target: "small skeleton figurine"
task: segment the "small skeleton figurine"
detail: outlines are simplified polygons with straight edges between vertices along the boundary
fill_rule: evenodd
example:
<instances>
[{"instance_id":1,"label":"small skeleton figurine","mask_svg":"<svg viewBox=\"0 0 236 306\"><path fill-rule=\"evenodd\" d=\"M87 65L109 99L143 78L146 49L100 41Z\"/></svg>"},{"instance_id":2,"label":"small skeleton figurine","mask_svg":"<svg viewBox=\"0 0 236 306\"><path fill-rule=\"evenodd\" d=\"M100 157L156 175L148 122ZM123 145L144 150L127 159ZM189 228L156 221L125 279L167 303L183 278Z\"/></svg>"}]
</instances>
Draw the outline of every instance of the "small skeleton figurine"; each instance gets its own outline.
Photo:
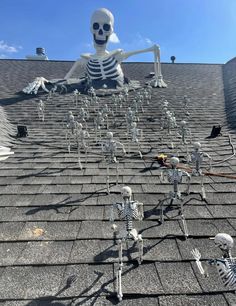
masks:
<instances>
[{"instance_id":1,"label":"small skeleton figurine","mask_svg":"<svg viewBox=\"0 0 236 306\"><path fill-rule=\"evenodd\" d=\"M88 111L85 111L85 110L82 106L79 111L78 118L78 122L86 124L85 125L87 131L87 120L89 119L89 115Z\"/></svg>"},{"instance_id":2,"label":"small skeleton figurine","mask_svg":"<svg viewBox=\"0 0 236 306\"><path fill-rule=\"evenodd\" d=\"M187 126L187 122L183 120L180 123L180 128L179 132L181 136L182 144L187 144L186 137L189 137L187 136L191 137L191 131Z\"/></svg>"},{"instance_id":3,"label":"small skeleton figurine","mask_svg":"<svg viewBox=\"0 0 236 306\"><path fill-rule=\"evenodd\" d=\"M151 96L151 95L145 87L143 91L144 98L148 106L150 104Z\"/></svg>"},{"instance_id":4,"label":"small skeleton figurine","mask_svg":"<svg viewBox=\"0 0 236 306\"><path fill-rule=\"evenodd\" d=\"M225 287L231 290L236 290L236 263L234 258L232 258L231 251L233 247L234 242L231 236L225 233L219 233L213 238L216 246L219 247L222 252L222 258L218 259L216 259L208 260L208 264L216 266L218 274L222 281ZM194 257L196 261L197 266L201 274L207 277L209 276L206 270L204 269L200 260L201 258L201 254L198 249L193 249L191 252Z\"/></svg>"},{"instance_id":5,"label":"small skeleton figurine","mask_svg":"<svg viewBox=\"0 0 236 306\"><path fill-rule=\"evenodd\" d=\"M44 118L45 104L42 100L40 100L38 105L37 107L38 115L39 119L41 119L44 123Z\"/></svg>"},{"instance_id":6,"label":"small skeleton figurine","mask_svg":"<svg viewBox=\"0 0 236 306\"><path fill-rule=\"evenodd\" d=\"M140 140L142 140L143 136L143 134L142 129L138 129L137 127L137 123L136 122L132 122L130 131L131 137L131 141L137 145L138 147L138 152L140 156L141 160L142 159L142 155L141 151Z\"/></svg>"},{"instance_id":7,"label":"small skeleton figurine","mask_svg":"<svg viewBox=\"0 0 236 306\"><path fill-rule=\"evenodd\" d=\"M94 121L95 129L95 139L97 144L97 136L98 130L100 134L99 137L100 141L101 139L101 130L104 126L104 122L105 120L102 112L98 112L97 115L97 116Z\"/></svg>"},{"instance_id":8,"label":"small skeleton figurine","mask_svg":"<svg viewBox=\"0 0 236 306\"><path fill-rule=\"evenodd\" d=\"M122 282L121 275L122 277L123 259L123 248L122 244L127 242L128 240L132 240L138 244L139 250L139 254L138 263L141 264L143 257L143 240L141 234L138 234L137 230L133 226L133 220L143 220L143 204L136 201L132 201L132 191L130 187L126 186L122 188L123 203L115 203L111 208L110 221L113 222L112 228L117 234L117 226L114 222L114 210L116 210L118 215L118 219L125 221L125 229L122 231L120 231L120 238L118 241L119 258L118 263L118 269L116 273L116 286L117 296L120 302L123 296L122 289Z\"/></svg>"},{"instance_id":9,"label":"small skeleton figurine","mask_svg":"<svg viewBox=\"0 0 236 306\"><path fill-rule=\"evenodd\" d=\"M77 108L78 102L78 98L80 94L80 93L76 88L73 92L75 104Z\"/></svg>"},{"instance_id":10,"label":"small skeleton figurine","mask_svg":"<svg viewBox=\"0 0 236 306\"><path fill-rule=\"evenodd\" d=\"M111 111L107 104L105 104L102 109L101 111L105 120L106 120L107 129L109 129L109 126L108 115L112 114L111 113Z\"/></svg>"},{"instance_id":11,"label":"small skeleton figurine","mask_svg":"<svg viewBox=\"0 0 236 306\"><path fill-rule=\"evenodd\" d=\"M188 111L188 105L190 101L190 100L185 94L184 96L183 105L184 113L187 117L188 116L190 115Z\"/></svg>"},{"instance_id":12,"label":"small skeleton figurine","mask_svg":"<svg viewBox=\"0 0 236 306\"><path fill-rule=\"evenodd\" d=\"M96 92L94 88L93 89L92 85L88 91L88 93L93 99L96 95Z\"/></svg>"},{"instance_id":13,"label":"small skeleton figurine","mask_svg":"<svg viewBox=\"0 0 236 306\"><path fill-rule=\"evenodd\" d=\"M127 133L129 133L132 126L132 124L135 120L136 122L136 117L134 111L132 111L132 110L129 106L126 114L127 129Z\"/></svg>"},{"instance_id":14,"label":"small skeleton figurine","mask_svg":"<svg viewBox=\"0 0 236 306\"><path fill-rule=\"evenodd\" d=\"M201 149L201 145L200 142L194 142L193 147L194 145L194 150L191 154L191 162L195 164L192 174L192 175L197 176L201 176L202 174L201 165L203 161L204 157L207 157L210 163L210 168L211 166L211 156L206 153L200 150Z\"/></svg>"},{"instance_id":15,"label":"small skeleton figurine","mask_svg":"<svg viewBox=\"0 0 236 306\"><path fill-rule=\"evenodd\" d=\"M75 138L77 142L78 156L78 161L80 169L82 169L82 166L80 158L80 153L81 149L85 150L86 158L86 164L87 162L87 155L88 147L87 140L90 136L88 132L85 130L83 130L83 128L82 124L77 122L76 125L75 134Z\"/></svg>"},{"instance_id":16,"label":"small skeleton figurine","mask_svg":"<svg viewBox=\"0 0 236 306\"><path fill-rule=\"evenodd\" d=\"M206 195L204 185L204 174L203 174L201 169L201 165L203 161L204 157L207 157L209 161L210 165L210 169L211 167L211 157L207 153L200 151L201 145L199 142L195 142L193 145L194 147L194 151L191 153L190 162L194 163L194 168L192 171L192 175L201 177L201 182L202 196L204 200L206 197Z\"/></svg>"},{"instance_id":17,"label":"small skeleton figurine","mask_svg":"<svg viewBox=\"0 0 236 306\"><path fill-rule=\"evenodd\" d=\"M125 155L126 151L123 144L120 142L113 139L113 133L111 132L107 132L107 140L103 142L102 143L102 152L104 156L104 159L106 163L107 169L107 178L106 182L107 186L107 192L110 193L109 184L109 175L110 177L109 168L109 164L114 163L116 164L116 184L118 184L118 162L116 158L116 155L118 148L119 145Z\"/></svg>"},{"instance_id":18,"label":"small skeleton figurine","mask_svg":"<svg viewBox=\"0 0 236 306\"><path fill-rule=\"evenodd\" d=\"M179 163L179 159L176 157L172 157L170 160L171 169L166 169L162 172L161 177L161 181L164 182L165 178L165 176L167 176L168 182L172 184L173 186L173 191L169 191L169 196L162 202L161 209L161 220L159 221L163 222L164 221L163 216L163 211L164 207L163 206L164 202L168 201L170 206L171 205L176 203L174 202L180 203L180 212L181 218L183 225L185 237L188 237L188 231L185 219L183 208L183 201L181 193L179 189L179 184L183 183L182 182L183 177L186 176L188 181L187 188L185 192L185 193L189 193L190 180L191 176L187 172L177 168L177 167Z\"/></svg>"},{"instance_id":19,"label":"small skeleton figurine","mask_svg":"<svg viewBox=\"0 0 236 306\"><path fill-rule=\"evenodd\" d=\"M71 141L71 136L74 135L74 134L77 124L71 111L69 111L67 120L66 131L66 137L68 149L69 154L70 153Z\"/></svg>"}]
</instances>

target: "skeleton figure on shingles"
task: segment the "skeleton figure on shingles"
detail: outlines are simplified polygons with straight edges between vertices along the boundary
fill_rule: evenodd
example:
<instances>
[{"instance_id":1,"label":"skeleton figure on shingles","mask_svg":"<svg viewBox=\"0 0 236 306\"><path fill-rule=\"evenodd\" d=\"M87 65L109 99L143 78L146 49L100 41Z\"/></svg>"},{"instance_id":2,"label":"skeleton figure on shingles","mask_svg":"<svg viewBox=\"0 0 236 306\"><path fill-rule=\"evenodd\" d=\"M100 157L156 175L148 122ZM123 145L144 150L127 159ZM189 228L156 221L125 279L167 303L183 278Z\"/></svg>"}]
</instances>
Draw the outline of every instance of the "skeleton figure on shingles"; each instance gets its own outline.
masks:
<instances>
[{"instance_id":1,"label":"skeleton figure on shingles","mask_svg":"<svg viewBox=\"0 0 236 306\"><path fill-rule=\"evenodd\" d=\"M219 233L213 238L216 246L219 247L222 252L222 258L218 259L214 259L208 260L209 265L215 265L219 276L223 284L227 289L232 290L236 290L236 262L234 258L232 258L231 251L233 247L234 242L231 236L227 234L223 233ZM208 277L209 276L205 269L204 269L200 260L201 258L201 254L198 249L193 249L191 252L195 260L200 273L206 277Z\"/></svg>"},{"instance_id":2,"label":"skeleton figure on shingles","mask_svg":"<svg viewBox=\"0 0 236 306\"><path fill-rule=\"evenodd\" d=\"M37 104L38 118L41 119L44 123L44 117L45 107L45 103L41 100L40 99L38 106Z\"/></svg>"},{"instance_id":3,"label":"skeleton figure on shingles","mask_svg":"<svg viewBox=\"0 0 236 306\"><path fill-rule=\"evenodd\" d=\"M182 182L184 176L187 177L187 187L185 193L187 194L189 193L190 181L190 176L187 172L177 168L177 167L179 163L179 159L177 157L173 157L170 159L171 169L165 169L161 174L161 180L163 183L166 175L168 180L168 181L173 187L173 191L170 191L169 194L164 201L161 202L161 211L160 220L162 224L164 221L164 203L167 202L169 206L176 204L178 204L179 205L181 221L182 221L185 238L189 236L188 230L184 214L183 201L183 199L180 191L179 186Z\"/></svg>"},{"instance_id":4,"label":"skeleton figure on shingles","mask_svg":"<svg viewBox=\"0 0 236 306\"><path fill-rule=\"evenodd\" d=\"M209 166L211 169L211 161L212 159L210 155L200 150L201 149L201 145L200 142L194 142L193 147L194 145L194 150L189 158L191 163L194 164L194 168L192 170L192 176L196 176L200 177L200 179L202 194L203 199L206 199L206 194L204 184L204 175L202 172L201 166L205 156L208 160L209 162Z\"/></svg>"},{"instance_id":5,"label":"skeleton figure on shingles","mask_svg":"<svg viewBox=\"0 0 236 306\"><path fill-rule=\"evenodd\" d=\"M155 87L166 87L166 85L161 74L160 53L160 47L156 45L146 49L133 51L134 52L124 52L123 50L119 49L111 51L107 51L106 48L108 41L112 34L114 35L114 18L112 13L108 9L102 8L95 11L91 17L90 30L93 36L94 47L97 53L93 54L85 54L81 55L82 59L86 62L87 75L89 84L96 89L105 88L115 88L122 87L128 82L123 73L121 66L121 62L133 55L148 52L154 52L154 64L155 76L151 83ZM66 74L65 79L69 80L81 61L76 61L68 73Z\"/></svg>"},{"instance_id":6,"label":"skeleton figure on shingles","mask_svg":"<svg viewBox=\"0 0 236 306\"><path fill-rule=\"evenodd\" d=\"M84 150L85 152L86 162L87 164L87 158L88 144L88 140L90 137L90 136L87 130L83 130L83 125L80 123L76 122L75 135L75 139L77 143L77 147L78 159L79 168L81 169L83 168L82 165L80 156L81 150Z\"/></svg>"},{"instance_id":7,"label":"skeleton figure on shingles","mask_svg":"<svg viewBox=\"0 0 236 306\"><path fill-rule=\"evenodd\" d=\"M107 132L107 138L106 140L102 142L101 147L105 163L106 163L107 173L107 177L106 181L107 187L107 192L109 195L110 191L109 185L110 173L110 164L116 164L116 184L118 184L118 175L119 177L118 170L118 162L116 156L119 147L120 148L121 148L123 152L124 155L126 152L124 145L121 142L114 140L112 132Z\"/></svg>"},{"instance_id":8,"label":"skeleton figure on shingles","mask_svg":"<svg viewBox=\"0 0 236 306\"><path fill-rule=\"evenodd\" d=\"M137 220L141 221L143 218L143 204L136 201L132 201L132 191L130 187L126 186L122 188L122 192L123 202L113 204L111 208L110 217L110 221L113 223L112 226L113 231L119 235L117 228L117 226L114 222L114 211L117 211L118 219L124 221L125 221L125 229L120 231L120 235L118 242L118 250L119 254L118 265L118 269L116 273L116 290L119 301L121 301L123 297L122 288L122 280L121 275L122 277L123 259L123 244L129 240L133 240L134 242L138 244L139 252L138 263L141 264L143 257L143 242L142 235L137 233L139 232L133 227L133 220Z\"/></svg>"},{"instance_id":9,"label":"skeleton figure on shingles","mask_svg":"<svg viewBox=\"0 0 236 306\"><path fill-rule=\"evenodd\" d=\"M188 128L187 123L185 120L182 120L180 123L179 133L181 137L182 144L186 145L187 144L187 140L188 136L190 139L190 143L191 141L191 130L192 129Z\"/></svg>"}]
</instances>

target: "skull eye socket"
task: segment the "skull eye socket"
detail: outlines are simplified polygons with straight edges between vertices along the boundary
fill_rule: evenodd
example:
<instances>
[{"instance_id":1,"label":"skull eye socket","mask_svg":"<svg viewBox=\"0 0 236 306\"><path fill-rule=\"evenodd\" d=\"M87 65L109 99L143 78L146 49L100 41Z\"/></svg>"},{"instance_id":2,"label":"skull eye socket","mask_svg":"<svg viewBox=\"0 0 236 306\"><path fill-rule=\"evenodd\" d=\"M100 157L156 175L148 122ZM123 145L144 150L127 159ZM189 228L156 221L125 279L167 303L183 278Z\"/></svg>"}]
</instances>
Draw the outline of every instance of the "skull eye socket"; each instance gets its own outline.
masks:
<instances>
[{"instance_id":1,"label":"skull eye socket","mask_svg":"<svg viewBox=\"0 0 236 306\"><path fill-rule=\"evenodd\" d=\"M104 24L103 26L103 30L106 31L110 31L111 26L108 24Z\"/></svg>"},{"instance_id":2,"label":"skull eye socket","mask_svg":"<svg viewBox=\"0 0 236 306\"><path fill-rule=\"evenodd\" d=\"M99 28L99 24L98 23L94 23L93 25L93 29L96 30L100 29Z\"/></svg>"}]
</instances>

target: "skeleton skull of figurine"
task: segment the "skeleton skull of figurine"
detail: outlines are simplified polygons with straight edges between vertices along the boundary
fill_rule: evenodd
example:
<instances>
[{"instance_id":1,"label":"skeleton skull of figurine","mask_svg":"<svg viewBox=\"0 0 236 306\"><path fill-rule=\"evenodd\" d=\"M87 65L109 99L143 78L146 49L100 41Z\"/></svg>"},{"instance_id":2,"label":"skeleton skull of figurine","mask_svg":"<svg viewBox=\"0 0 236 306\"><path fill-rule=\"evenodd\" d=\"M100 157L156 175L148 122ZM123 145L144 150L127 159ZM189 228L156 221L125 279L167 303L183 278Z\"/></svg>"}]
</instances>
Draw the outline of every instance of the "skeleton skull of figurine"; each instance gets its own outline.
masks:
<instances>
[{"instance_id":1,"label":"skeleton skull of figurine","mask_svg":"<svg viewBox=\"0 0 236 306\"><path fill-rule=\"evenodd\" d=\"M137 126L137 123L136 122L132 122L131 126L134 128L138 127Z\"/></svg>"},{"instance_id":2,"label":"skeleton skull of figurine","mask_svg":"<svg viewBox=\"0 0 236 306\"><path fill-rule=\"evenodd\" d=\"M187 122L183 120L183 121L180 122L180 126L183 127L185 127L187 124Z\"/></svg>"},{"instance_id":3,"label":"skeleton skull of figurine","mask_svg":"<svg viewBox=\"0 0 236 306\"><path fill-rule=\"evenodd\" d=\"M223 233L218 233L214 238L215 245L221 249L223 251L229 250L232 249L234 243L233 239L230 235Z\"/></svg>"},{"instance_id":4,"label":"skeleton skull of figurine","mask_svg":"<svg viewBox=\"0 0 236 306\"><path fill-rule=\"evenodd\" d=\"M130 187L126 186L124 187L122 187L121 192L124 199L126 198L130 199L132 195L132 191Z\"/></svg>"},{"instance_id":5,"label":"skeleton skull of figurine","mask_svg":"<svg viewBox=\"0 0 236 306\"><path fill-rule=\"evenodd\" d=\"M101 9L96 10L93 14L91 18L90 30L93 35L94 45L95 49L99 48L99 46L101 46L106 45L110 36L113 32L114 18L111 12L105 8L101 8Z\"/></svg>"},{"instance_id":6,"label":"skeleton skull of figurine","mask_svg":"<svg viewBox=\"0 0 236 306\"><path fill-rule=\"evenodd\" d=\"M110 139L108 140L113 139L113 133L111 132L107 132L107 138Z\"/></svg>"},{"instance_id":7,"label":"skeleton skull of figurine","mask_svg":"<svg viewBox=\"0 0 236 306\"><path fill-rule=\"evenodd\" d=\"M198 150L202 147L201 146L200 142L194 142L193 147L194 145L195 150Z\"/></svg>"},{"instance_id":8,"label":"skeleton skull of figurine","mask_svg":"<svg viewBox=\"0 0 236 306\"><path fill-rule=\"evenodd\" d=\"M173 157L170 159L170 163L172 167L176 168L176 166L177 166L179 162L179 158L175 157Z\"/></svg>"}]
</instances>

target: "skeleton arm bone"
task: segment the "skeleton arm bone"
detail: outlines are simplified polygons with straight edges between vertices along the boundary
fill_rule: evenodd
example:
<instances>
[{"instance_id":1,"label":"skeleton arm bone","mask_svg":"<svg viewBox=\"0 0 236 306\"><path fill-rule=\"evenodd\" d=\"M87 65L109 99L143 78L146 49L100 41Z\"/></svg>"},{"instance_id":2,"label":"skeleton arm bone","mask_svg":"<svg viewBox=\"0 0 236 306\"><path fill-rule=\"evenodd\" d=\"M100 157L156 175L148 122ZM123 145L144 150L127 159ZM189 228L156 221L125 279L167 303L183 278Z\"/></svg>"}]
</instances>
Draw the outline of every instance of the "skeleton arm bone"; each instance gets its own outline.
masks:
<instances>
[{"instance_id":1,"label":"skeleton arm bone","mask_svg":"<svg viewBox=\"0 0 236 306\"><path fill-rule=\"evenodd\" d=\"M155 80L154 87L158 87L156 86L163 87L167 87L167 86L163 80L162 77L160 59L160 47L156 44L152 46L152 47L144 49L127 52L123 52L122 50L116 55L116 59L120 62L121 62L131 56L138 54L149 52L153 52L154 54L154 62Z\"/></svg>"},{"instance_id":2,"label":"skeleton arm bone","mask_svg":"<svg viewBox=\"0 0 236 306\"><path fill-rule=\"evenodd\" d=\"M76 70L79 65L85 62L87 62L90 57L90 55L88 54L83 54L85 55L81 55L81 58L83 59L78 59L78 60L74 62L73 66L71 68L65 76L64 79L68 80L73 74L75 70Z\"/></svg>"},{"instance_id":3,"label":"skeleton arm bone","mask_svg":"<svg viewBox=\"0 0 236 306\"><path fill-rule=\"evenodd\" d=\"M126 154L126 151L124 146L121 142L117 141L116 140L116 144L120 146L121 147L124 154Z\"/></svg>"},{"instance_id":4,"label":"skeleton arm bone","mask_svg":"<svg viewBox=\"0 0 236 306\"><path fill-rule=\"evenodd\" d=\"M191 175L187 172L182 170L182 175L187 177L187 184L186 193L189 194L190 185Z\"/></svg>"},{"instance_id":5,"label":"skeleton arm bone","mask_svg":"<svg viewBox=\"0 0 236 306\"><path fill-rule=\"evenodd\" d=\"M110 218L109 219L112 223L111 229L112 228L115 232L117 228L117 226L114 222L114 209L118 207L115 207L118 205L113 203L110 209Z\"/></svg>"},{"instance_id":6,"label":"skeleton arm bone","mask_svg":"<svg viewBox=\"0 0 236 306\"><path fill-rule=\"evenodd\" d=\"M200 273L206 277L208 277L208 276L207 272L204 269L201 262L200 263L201 254L198 249L193 249L191 252L195 260Z\"/></svg>"}]
</instances>

